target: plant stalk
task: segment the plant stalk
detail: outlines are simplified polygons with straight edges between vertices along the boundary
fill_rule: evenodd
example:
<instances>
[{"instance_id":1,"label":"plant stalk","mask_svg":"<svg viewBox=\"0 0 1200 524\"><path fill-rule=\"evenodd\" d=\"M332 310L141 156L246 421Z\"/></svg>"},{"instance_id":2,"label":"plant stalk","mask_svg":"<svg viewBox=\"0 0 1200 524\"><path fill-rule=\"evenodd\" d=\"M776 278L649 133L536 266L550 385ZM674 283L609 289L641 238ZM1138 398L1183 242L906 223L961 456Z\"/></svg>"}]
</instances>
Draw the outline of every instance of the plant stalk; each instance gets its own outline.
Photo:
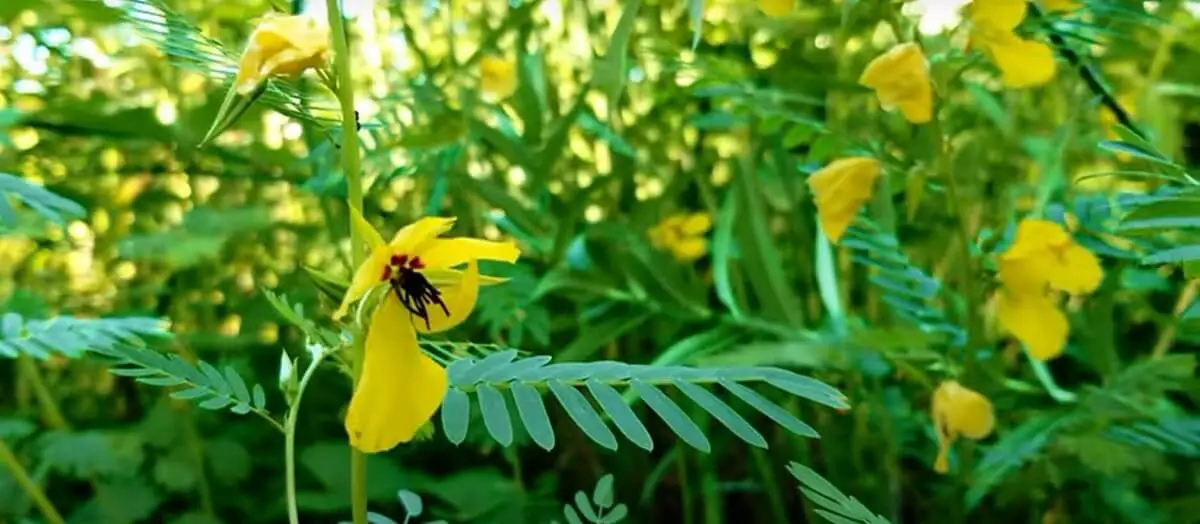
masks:
<instances>
[{"instance_id":1,"label":"plant stalk","mask_svg":"<svg viewBox=\"0 0 1200 524\"><path fill-rule=\"evenodd\" d=\"M30 498L38 509L47 523L52 524L62 524L66 522L36 482L34 482L11 449L4 441L0 438L0 461L14 478L17 483Z\"/></svg>"},{"instance_id":2,"label":"plant stalk","mask_svg":"<svg viewBox=\"0 0 1200 524\"><path fill-rule=\"evenodd\" d=\"M299 524L296 481L295 445L296 423L302 399L307 386L317 369L328 353L322 350L310 363L303 374L297 386L296 396L289 409L285 422L285 461L287 500L288 515L290 524Z\"/></svg>"},{"instance_id":3,"label":"plant stalk","mask_svg":"<svg viewBox=\"0 0 1200 524\"><path fill-rule=\"evenodd\" d=\"M333 66L337 83L337 93L341 111L342 131L342 167L348 188L348 206L353 209L362 212L363 194L359 142L357 133L359 124L354 102L353 80L347 31L338 0L325 0L333 51ZM366 460L361 451L351 448L350 464L351 474L351 503L353 524L367 524L366 478ZM358 267L364 260L364 242L355 228L351 225L351 256L354 267ZM353 345L352 368L356 387L361 376L364 346L360 335Z\"/></svg>"}]
</instances>

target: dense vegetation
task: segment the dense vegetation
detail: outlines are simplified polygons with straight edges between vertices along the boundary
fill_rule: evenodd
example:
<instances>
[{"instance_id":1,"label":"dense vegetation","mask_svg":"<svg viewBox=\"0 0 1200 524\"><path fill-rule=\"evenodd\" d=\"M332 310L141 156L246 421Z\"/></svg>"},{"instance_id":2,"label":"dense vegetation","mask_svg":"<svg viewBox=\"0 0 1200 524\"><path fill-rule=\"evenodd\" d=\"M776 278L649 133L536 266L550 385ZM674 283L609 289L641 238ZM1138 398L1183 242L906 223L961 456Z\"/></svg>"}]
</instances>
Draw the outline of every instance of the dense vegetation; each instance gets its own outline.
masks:
<instances>
[{"instance_id":1,"label":"dense vegetation","mask_svg":"<svg viewBox=\"0 0 1200 524\"><path fill-rule=\"evenodd\" d=\"M1200 425L1196 349L1200 336L1200 182L1189 173L1199 164L1200 3L1172 0L498 0L398 1L2 0L0 15L0 523L511 522L870 522L1193 523L1200 512Z\"/></svg>"}]
</instances>

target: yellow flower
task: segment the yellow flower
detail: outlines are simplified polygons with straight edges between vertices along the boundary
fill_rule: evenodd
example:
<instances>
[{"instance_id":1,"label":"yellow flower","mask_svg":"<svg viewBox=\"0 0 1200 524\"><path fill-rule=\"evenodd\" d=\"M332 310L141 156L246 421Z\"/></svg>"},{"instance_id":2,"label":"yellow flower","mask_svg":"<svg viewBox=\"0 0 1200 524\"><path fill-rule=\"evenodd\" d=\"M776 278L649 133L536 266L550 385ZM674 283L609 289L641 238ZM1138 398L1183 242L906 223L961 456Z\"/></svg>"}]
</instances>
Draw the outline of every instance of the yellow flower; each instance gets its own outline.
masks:
<instances>
[{"instance_id":1,"label":"yellow flower","mask_svg":"<svg viewBox=\"0 0 1200 524\"><path fill-rule=\"evenodd\" d=\"M1044 361L1060 355L1069 335L1069 324L1066 315L1057 307L1056 290L1075 295L1089 293L1098 288L1103 278L1103 269L1097 257L1072 239L1069 233L1056 223L1038 219L1025 219L1019 223L1013 243L998 259L998 275L1002 285L995 298L995 315L1001 327L1024 344L1032 357Z\"/></svg>"},{"instance_id":2,"label":"yellow flower","mask_svg":"<svg viewBox=\"0 0 1200 524\"><path fill-rule=\"evenodd\" d=\"M512 95L517 87L516 64L512 61L493 56L485 56L480 59L479 65L480 83L481 92L495 99L503 99Z\"/></svg>"},{"instance_id":3,"label":"yellow flower","mask_svg":"<svg viewBox=\"0 0 1200 524\"><path fill-rule=\"evenodd\" d=\"M864 203L871 198L875 182L881 171L881 165L876 159L865 157L852 157L834 161L811 175L808 180L808 184L814 195L814 200L817 207L820 226L832 243L837 244Z\"/></svg>"},{"instance_id":4,"label":"yellow flower","mask_svg":"<svg viewBox=\"0 0 1200 524\"><path fill-rule=\"evenodd\" d=\"M259 88L265 80L273 76L297 76L307 69L320 67L327 61L329 34L328 27L310 16L303 15L267 17L251 33L249 42L240 60L235 82L237 93L244 95L251 94Z\"/></svg>"},{"instance_id":5,"label":"yellow flower","mask_svg":"<svg viewBox=\"0 0 1200 524\"><path fill-rule=\"evenodd\" d=\"M384 294L372 313L365 343L362 373L351 400L345 420L345 428L352 446L366 453L386 451L401 443L410 441L441 405L447 386L446 370L419 349L417 333L435 333L453 328L467 318L475 306L480 286L504 281L493 277L480 277L477 260L492 260L514 263L520 254L518 248L511 242L495 242L472 238L438 238L456 222L454 218L428 217L402 228L388 243L353 209L353 221L372 249L369 257L356 271L335 318L343 317L351 306L375 288L385 289ZM465 264L465 269L453 269Z\"/></svg>"},{"instance_id":6,"label":"yellow flower","mask_svg":"<svg viewBox=\"0 0 1200 524\"><path fill-rule=\"evenodd\" d=\"M757 4L760 10L765 14L771 17L781 17L786 15L792 11L795 5L795 0L757 0Z\"/></svg>"},{"instance_id":7,"label":"yellow flower","mask_svg":"<svg viewBox=\"0 0 1200 524\"><path fill-rule=\"evenodd\" d=\"M705 212L687 214L676 214L667 217L649 231L648 235L652 245L659 249L670 252L676 259L682 262L692 262L706 256L708 249L708 240L704 236L712 227L711 217Z\"/></svg>"},{"instance_id":8,"label":"yellow flower","mask_svg":"<svg viewBox=\"0 0 1200 524\"><path fill-rule=\"evenodd\" d=\"M982 50L1001 72L1004 83L1011 88L1033 87L1047 83L1054 77L1056 68L1052 49L1046 43L1022 39L1013 32L1025 17L1027 5L1025 0L974 0L966 8L968 19L971 25L971 46Z\"/></svg>"},{"instance_id":9,"label":"yellow flower","mask_svg":"<svg viewBox=\"0 0 1200 524\"><path fill-rule=\"evenodd\" d=\"M895 46L869 63L858 80L861 85L874 89L881 105L888 110L896 106L910 123L919 124L927 123L932 119L933 107L933 89L929 74L927 62L919 45L912 43L904 43Z\"/></svg>"},{"instance_id":10,"label":"yellow flower","mask_svg":"<svg viewBox=\"0 0 1200 524\"><path fill-rule=\"evenodd\" d=\"M945 474L949 469L948 458L949 448L960 435L973 440L980 440L987 437L994 430L995 420L993 407L989 400L981 394L965 387L952 379L941 382L933 394L931 404L931 412L939 447L934 466L935 471Z\"/></svg>"}]
</instances>

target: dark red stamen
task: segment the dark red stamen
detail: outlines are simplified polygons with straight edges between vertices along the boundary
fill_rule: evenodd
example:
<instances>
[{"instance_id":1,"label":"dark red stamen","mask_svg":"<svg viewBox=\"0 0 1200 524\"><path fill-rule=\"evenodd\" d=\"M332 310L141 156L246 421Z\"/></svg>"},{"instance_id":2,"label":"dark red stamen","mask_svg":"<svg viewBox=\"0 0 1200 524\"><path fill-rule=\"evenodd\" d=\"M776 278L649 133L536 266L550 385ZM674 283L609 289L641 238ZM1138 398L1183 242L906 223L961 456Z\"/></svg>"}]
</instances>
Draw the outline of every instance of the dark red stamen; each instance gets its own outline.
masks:
<instances>
[{"instance_id":1,"label":"dark red stamen","mask_svg":"<svg viewBox=\"0 0 1200 524\"><path fill-rule=\"evenodd\" d=\"M440 292L424 275L417 271L426 265L417 257L410 258L405 255L394 255L389 258L390 265L386 266L383 273L385 279L389 284L398 300L414 315L424 320L427 329L431 329L431 322L429 316L429 305L437 305L448 316L449 312Z\"/></svg>"},{"instance_id":2,"label":"dark red stamen","mask_svg":"<svg viewBox=\"0 0 1200 524\"><path fill-rule=\"evenodd\" d=\"M400 254L402 255L392 255L390 258L390 263L391 265L400 267L404 266L407 260L407 255Z\"/></svg>"},{"instance_id":3,"label":"dark red stamen","mask_svg":"<svg viewBox=\"0 0 1200 524\"><path fill-rule=\"evenodd\" d=\"M424 262L418 257L414 257L410 262L409 266L413 269L423 269L425 266Z\"/></svg>"},{"instance_id":4,"label":"dark red stamen","mask_svg":"<svg viewBox=\"0 0 1200 524\"><path fill-rule=\"evenodd\" d=\"M391 279L392 273L392 266L384 266L381 281L386 281Z\"/></svg>"}]
</instances>

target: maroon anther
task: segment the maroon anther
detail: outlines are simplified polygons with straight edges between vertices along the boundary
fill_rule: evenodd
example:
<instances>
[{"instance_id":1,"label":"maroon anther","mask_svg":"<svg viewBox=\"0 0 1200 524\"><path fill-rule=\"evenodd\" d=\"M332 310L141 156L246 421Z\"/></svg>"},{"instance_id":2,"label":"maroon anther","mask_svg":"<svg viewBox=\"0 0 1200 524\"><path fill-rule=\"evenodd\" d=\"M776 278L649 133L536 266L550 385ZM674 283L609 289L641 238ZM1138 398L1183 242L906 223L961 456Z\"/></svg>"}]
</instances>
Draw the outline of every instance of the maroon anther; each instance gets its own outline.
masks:
<instances>
[{"instance_id":1,"label":"maroon anther","mask_svg":"<svg viewBox=\"0 0 1200 524\"><path fill-rule=\"evenodd\" d=\"M392 266L384 266L381 281L385 281L390 280L392 273Z\"/></svg>"},{"instance_id":2,"label":"maroon anther","mask_svg":"<svg viewBox=\"0 0 1200 524\"><path fill-rule=\"evenodd\" d=\"M414 257L410 262L409 267L413 269L423 269L425 266L422 260L418 257Z\"/></svg>"},{"instance_id":3,"label":"maroon anther","mask_svg":"<svg viewBox=\"0 0 1200 524\"><path fill-rule=\"evenodd\" d=\"M402 255L392 255L390 259L391 265L399 267L403 267L408 259L407 255L400 254Z\"/></svg>"}]
</instances>

